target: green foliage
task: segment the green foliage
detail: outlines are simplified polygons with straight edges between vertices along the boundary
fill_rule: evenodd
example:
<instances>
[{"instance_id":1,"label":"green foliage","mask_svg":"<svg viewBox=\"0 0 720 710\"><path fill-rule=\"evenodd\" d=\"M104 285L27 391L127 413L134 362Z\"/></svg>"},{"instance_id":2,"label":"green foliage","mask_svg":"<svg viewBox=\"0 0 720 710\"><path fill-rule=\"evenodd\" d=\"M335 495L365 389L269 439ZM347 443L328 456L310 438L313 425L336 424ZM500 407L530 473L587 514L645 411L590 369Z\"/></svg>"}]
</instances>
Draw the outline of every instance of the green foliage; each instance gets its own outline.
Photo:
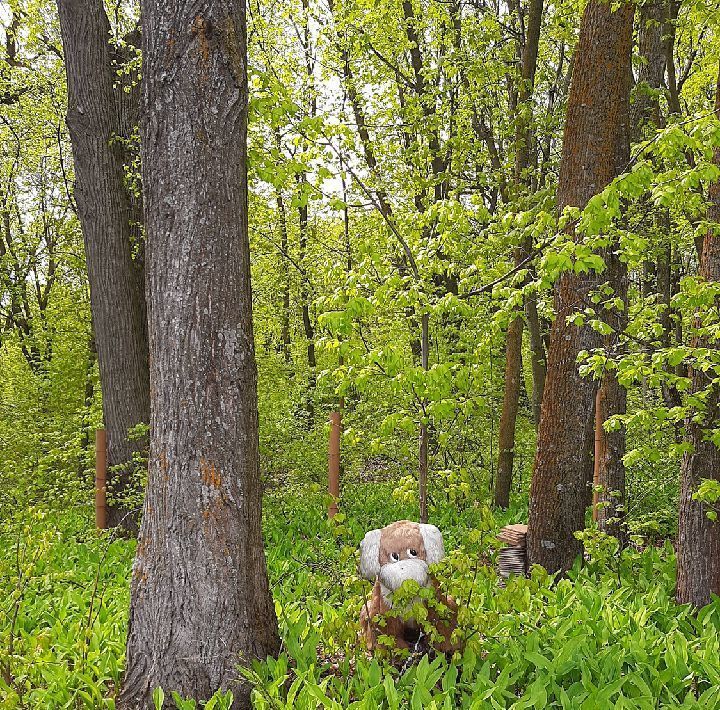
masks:
<instances>
[{"instance_id":1,"label":"green foliage","mask_svg":"<svg viewBox=\"0 0 720 710\"><path fill-rule=\"evenodd\" d=\"M325 497L298 487L266 496L264 521L269 571L283 642L280 656L244 667L240 673L251 684L255 708L338 708L480 708L717 707L720 702L720 608L716 600L697 615L674 604L674 558L671 546L631 548L619 555L614 540L588 530L584 537L590 557L564 580L556 581L537 568L528 579L514 578L502 589L493 568L496 531L505 521L518 519L516 511L498 519L480 502L459 512L452 507L438 507L433 519L445 533L448 556L435 570L443 591L452 594L460 606L459 622L466 649L451 657L393 652L386 657L370 657L358 643L358 615L370 585L356 576L357 544L367 529L413 512L390 499L388 485L369 484L346 487L341 502L343 513L330 524L325 518ZM0 591L5 599L0 630L0 703L4 708L35 707L113 708L123 667L128 583L134 543L89 531L89 520L72 514L37 513L17 516L3 531L0 561ZM195 702L177 697L169 690L156 689L152 696L158 709L172 697L177 707L196 707ZM204 708L229 708L230 693L218 693Z\"/></svg>"},{"instance_id":2,"label":"green foliage","mask_svg":"<svg viewBox=\"0 0 720 710\"><path fill-rule=\"evenodd\" d=\"M206 710L229 710L233 701L233 694L230 690L226 692L218 691L201 706ZM174 691L171 694L175 709L178 710L194 710L198 707L196 701L192 699L185 699L178 693ZM153 690L152 697L155 710L163 710L165 699L165 694L162 688L158 687Z\"/></svg>"},{"instance_id":3,"label":"green foliage","mask_svg":"<svg viewBox=\"0 0 720 710\"><path fill-rule=\"evenodd\" d=\"M545 3L534 97L518 106L520 4L341 0L331 3L262 0L249 9L251 251L267 557L283 639L282 655L243 669L259 708L720 707L717 599L697 616L673 604L673 553L666 541L677 533L678 478L687 421L702 424L710 441L720 442L706 403L720 375L718 288L698 276L698 241L711 229L705 195L719 172L712 158L720 143L720 125L712 110L717 68L718 8L702 0L683 0L673 50L680 78L681 115L670 111L668 92L639 84L634 96L657 96L663 128L646 127L623 174L581 208L556 214L555 188L572 54L583 1ZM62 54L54 3L11 1L1 19L0 75L0 513L0 703L4 707L113 707L121 681L132 543L91 532L93 430L103 423L81 234L74 205ZM626 433L626 524L635 547L621 553L615 540L591 528L580 533L588 558L567 579L554 583L538 570L499 589L492 565L497 527L524 518L535 443L530 342L525 330L511 510L495 520L483 500L495 477L507 326L535 299L543 335L554 318L553 289L563 275L609 279L603 253L615 251L631 275L627 305L608 281L588 296L569 320L603 334L605 347L583 353L578 366L587 378L613 372L628 391L628 410L610 417L604 428ZM373 660L357 647L355 620L369 589L355 574L357 543L367 529L417 514L417 432L421 422L429 427L429 508L452 553L437 571L442 587L461 603L460 628L467 647L453 658L388 653ZM343 513L326 523L323 494L327 462L327 413L343 404ZM115 67L119 82L135 75L142 59L123 39L138 19L134 3L108 4L112 44L129 55ZM514 174L519 118L528 120L533 155L519 183ZM694 495L714 520L720 495L716 481L703 481ZM141 503L146 461L142 451L135 462L131 508ZM126 183L140 194L139 163L133 134ZM193 702L155 688L155 706L195 707ZM419 357L420 320L429 317L428 368ZM708 388L693 393L690 369L708 374ZM205 708L227 707L230 697L219 693ZM532 259L516 264L519 245L531 249ZM418 76L410 53L417 48L423 61ZM142 258L142 239L131 247Z\"/></svg>"},{"instance_id":4,"label":"green foliage","mask_svg":"<svg viewBox=\"0 0 720 710\"><path fill-rule=\"evenodd\" d=\"M720 501L720 481L712 479L704 479L700 484L697 490L693 495L693 500L699 501L705 504L710 508L706 513L707 517L715 522L718 518L718 513L715 505Z\"/></svg>"},{"instance_id":5,"label":"green foliage","mask_svg":"<svg viewBox=\"0 0 720 710\"><path fill-rule=\"evenodd\" d=\"M115 708L109 689L119 687L122 676L129 593L128 588L134 544L94 533L87 518L71 512L61 515L43 512L40 508L18 513L0 532L0 593L3 599L0 627L0 705L8 709L28 707L58 708L62 707Z\"/></svg>"}]
</instances>

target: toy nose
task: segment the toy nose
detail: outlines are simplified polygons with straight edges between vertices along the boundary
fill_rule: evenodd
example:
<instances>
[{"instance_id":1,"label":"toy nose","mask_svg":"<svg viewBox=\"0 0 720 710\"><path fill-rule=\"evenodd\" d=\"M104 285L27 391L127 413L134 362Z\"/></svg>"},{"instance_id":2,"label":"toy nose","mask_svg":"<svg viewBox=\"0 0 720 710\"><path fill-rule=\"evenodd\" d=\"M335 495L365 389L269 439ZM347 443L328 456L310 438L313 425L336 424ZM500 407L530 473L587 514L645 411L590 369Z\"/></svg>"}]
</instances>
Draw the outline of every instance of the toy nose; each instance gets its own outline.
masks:
<instances>
[{"instance_id":1,"label":"toy nose","mask_svg":"<svg viewBox=\"0 0 720 710\"><path fill-rule=\"evenodd\" d=\"M400 587L403 582L410 579L414 580L421 586L425 586L428 580L427 571L427 565L424 561L416 559L393 562L389 563L382 568L380 575L381 582L387 587L393 591Z\"/></svg>"}]
</instances>

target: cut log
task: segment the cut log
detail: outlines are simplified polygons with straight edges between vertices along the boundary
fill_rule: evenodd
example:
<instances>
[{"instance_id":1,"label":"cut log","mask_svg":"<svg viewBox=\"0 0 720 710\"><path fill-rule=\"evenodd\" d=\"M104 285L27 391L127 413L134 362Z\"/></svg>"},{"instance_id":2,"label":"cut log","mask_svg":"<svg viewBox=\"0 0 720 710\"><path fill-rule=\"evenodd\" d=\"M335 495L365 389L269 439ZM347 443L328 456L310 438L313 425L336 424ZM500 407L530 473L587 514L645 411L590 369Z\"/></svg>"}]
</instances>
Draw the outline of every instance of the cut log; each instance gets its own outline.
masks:
<instances>
[{"instance_id":1,"label":"cut log","mask_svg":"<svg viewBox=\"0 0 720 710\"><path fill-rule=\"evenodd\" d=\"M514 575L526 576L527 570L527 560L526 547L527 525L521 524L514 524L503 527L497 538L508 546L499 551L497 562L498 573L503 581Z\"/></svg>"}]
</instances>

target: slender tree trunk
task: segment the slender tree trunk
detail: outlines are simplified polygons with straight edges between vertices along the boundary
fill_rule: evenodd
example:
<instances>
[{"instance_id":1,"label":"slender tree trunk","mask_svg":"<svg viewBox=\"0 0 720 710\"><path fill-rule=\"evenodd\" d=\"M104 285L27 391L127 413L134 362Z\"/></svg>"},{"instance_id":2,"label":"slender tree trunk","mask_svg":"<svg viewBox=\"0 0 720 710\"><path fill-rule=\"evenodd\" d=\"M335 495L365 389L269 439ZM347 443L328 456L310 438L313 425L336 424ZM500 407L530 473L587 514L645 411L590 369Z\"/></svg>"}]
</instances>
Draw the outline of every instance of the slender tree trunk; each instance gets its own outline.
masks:
<instances>
[{"instance_id":1,"label":"slender tree trunk","mask_svg":"<svg viewBox=\"0 0 720 710\"><path fill-rule=\"evenodd\" d=\"M618 381L615 371L607 371L600 383L596 404L596 459L597 484L601 487L596 500L600 504L597 510L597 524L602 531L614 536L623 544L625 539L623 524L624 516L626 487L624 458L626 451L626 435L624 427L607 433L604 429L604 423L612 416L625 414L627 410L627 391ZM611 249L606 256L608 280L614 291L615 296L621 299L624 308L611 311L608 319L616 332L621 334L627 324L628 280L627 267ZM613 344L608 338L606 346L609 350ZM620 336L608 336L614 338Z\"/></svg>"},{"instance_id":2,"label":"slender tree trunk","mask_svg":"<svg viewBox=\"0 0 720 710\"><path fill-rule=\"evenodd\" d=\"M516 181L531 188L538 183L526 174L531 163L529 150L533 137L530 129L532 113L532 99L534 92L535 78L544 5L544 0L530 0L529 4L525 46L522 53L522 82L520 91L521 119L516 124L516 139L519 147L516 153ZM537 293L531 292L526 295L524 304L529 336L533 387L532 400L533 415L536 429L539 425L540 413L546 378L546 355L542 337L542 327L537 308ZM523 244L522 259L528 255L532 247L531 241Z\"/></svg>"},{"instance_id":3,"label":"slender tree trunk","mask_svg":"<svg viewBox=\"0 0 720 710\"><path fill-rule=\"evenodd\" d=\"M303 326L306 340L306 347L308 371L308 388L306 398L306 412L309 425L312 426L314 422L315 410L314 404L316 383L316 371L317 365L315 347L315 332L310 309L310 295L308 283L309 273L307 258L308 234L309 227L308 208L306 204L302 204L299 208L299 260L302 271L302 277L300 291ZM300 182L301 186L307 181L304 175Z\"/></svg>"},{"instance_id":4,"label":"slender tree trunk","mask_svg":"<svg viewBox=\"0 0 720 710\"><path fill-rule=\"evenodd\" d=\"M280 224L281 246L280 272L281 278L281 346L285 362L289 364L291 360L290 304L290 278L288 264L288 251L289 247L287 221L287 216L282 193L278 188L276 197Z\"/></svg>"},{"instance_id":5,"label":"slender tree trunk","mask_svg":"<svg viewBox=\"0 0 720 710\"><path fill-rule=\"evenodd\" d=\"M577 362L579 352L602 347L602 337L588 326L580 327L567 322L568 317L582 307L591 293L605 278L598 274L581 275L566 271L555 286L555 318L550 335L547 381L543 399L530 501L528 541L528 559L552 572L570 569L582 546L573 534L584 527L586 507L591 503L592 455L594 439L594 404L597 386L590 378L579 377ZM630 69L634 4L625 1L615 10L604 0L589 0L583 14L568 105L558 190L559 209L569 206L584 207L592 196L604 188L626 166L629 155L629 107Z\"/></svg>"},{"instance_id":6,"label":"slender tree trunk","mask_svg":"<svg viewBox=\"0 0 720 710\"><path fill-rule=\"evenodd\" d=\"M114 77L114 90L118 119L118 139L116 143L121 153L121 158L124 166L131 166L134 161L139 161L139 137L140 109L142 97L141 78L136 69L128 72L124 71L118 76ZM143 321L147 330L147 319L145 293L145 249L143 229L143 212L142 197L139 184L130 184L127 189L130 206L130 225L131 247L134 253L133 263L138 287L142 295ZM123 37L122 46L113 48L112 60L118 68L125 67L132 61L140 50L141 41L140 30L138 27Z\"/></svg>"},{"instance_id":7,"label":"slender tree trunk","mask_svg":"<svg viewBox=\"0 0 720 710\"><path fill-rule=\"evenodd\" d=\"M515 426L518 409L522 375L522 345L523 323L522 319L518 317L512 320L508 328L506 340L506 362L503 407L499 426L498 439L499 454L495 488L494 502L497 507L505 509L509 504L514 459L515 437Z\"/></svg>"},{"instance_id":8,"label":"slender tree trunk","mask_svg":"<svg viewBox=\"0 0 720 710\"><path fill-rule=\"evenodd\" d=\"M522 372L522 340L523 322L519 315L510 323L506 338L506 364L503 405L499 428L498 470L495 485L495 505L507 509L512 481L516 427ZM520 48L521 78L519 93L520 108L516 122L515 149L515 184L517 190L522 187L531 188L532 181L528 173L531 163L530 159L532 102L544 0L531 0L528 13L527 30L524 43ZM528 326L531 332L531 343L536 344L539 336L539 319L528 320ZM516 266L526 257L532 247L531 241L517 249L515 258ZM536 295L532 294L526 300L532 303L525 303L537 313ZM532 350L533 373L535 377L535 351ZM538 328L536 332L532 332L533 328Z\"/></svg>"},{"instance_id":9,"label":"slender tree trunk","mask_svg":"<svg viewBox=\"0 0 720 710\"><path fill-rule=\"evenodd\" d=\"M144 710L152 707L151 692L158 686L201 701L218 689L231 688L236 696L232 708L250 708L248 687L238 684L237 664L274 653L278 648L277 625L269 589L262 541L256 370L253 336L247 208L246 138L247 122L246 23L244 0L205 0L190 6L177 0L160 3L142 1L144 122L142 130L143 177L148 246L149 329L151 348L151 440L148 488L132 580L126 675L119 707Z\"/></svg>"},{"instance_id":10,"label":"slender tree trunk","mask_svg":"<svg viewBox=\"0 0 720 710\"><path fill-rule=\"evenodd\" d=\"M679 116L682 112L679 93L675 60L676 23L679 13L682 0L668 0L668 18L664 33L665 37L666 63L668 95L668 102L670 113Z\"/></svg>"},{"instance_id":11,"label":"slender tree trunk","mask_svg":"<svg viewBox=\"0 0 720 710\"><path fill-rule=\"evenodd\" d=\"M307 346L308 386L306 401L306 412L309 425L313 427L315 414L316 369L315 332L310 310L309 275L310 271L308 267L307 256L308 232L309 228L308 195L306 191L308 185L307 176L304 172L299 179L300 193L299 221L300 237L300 263L303 270L303 276L301 284L301 299L302 317ZM309 0L302 0L303 13L302 17L303 27L303 37L302 42L305 59L305 67L306 83L304 87L304 98L305 112L307 116L312 117L316 115L317 107L314 77L314 70L313 49L310 32Z\"/></svg>"},{"instance_id":12,"label":"slender tree trunk","mask_svg":"<svg viewBox=\"0 0 720 710\"><path fill-rule=\"evenodd\" d=\"M716 371L705 372L699 368L692 368L689 374L692 379L692 393L697 394L709 390L703 412L690 412L686 421L686 442L692 446L692 451L684 456L681 471L681 489L679 511L679 531L677 545L677 601L701 607L709 603L713 594L720 595L720 522L707 518L708 507L692 498L703 479L720 480L720 450L708 436L717 428L720 415L720 389L712 380L718 376ZM706 233L700 266L700 277L709 282L720 282L720 239L714 227ZM712 184L709 190L708 220L714 223L720 223L720 181ZM718 345L716 340L694 338L693 346L716 350ZM719 73L716 98L716 115L720 120L720 77ZM715 150L714 163L720 167L720 149Z\"/></svg>"},{"instance_id":13,"label":"slender tree trunk","mask_svg":"<svg viewBox=\"0 0 720 710\"><path fill-rule=\"evenodd\" d=\"M532 105L531 101L534 91L535 78L544 5L544 0L529 0L525 39L520 51L521 69L521 81L518 93L519 110L515 125L515 142L516 146L515 169L515 185L531 186L532 181L527 172L531 165L531 147L533 139L531 128L532 120Z\"/></svg>"},{"instance_id":14,"label":"slender tree trunk","mask_svg":"<svg viewBox=\"0 0 720 710\"><path fill-rule=\"evenodd\" d=\"M674 62L674 24L669 24L677 15L678 8L674 6L674 0L651 0L639 6L638 48L641 59L638 69L638 82L633 92L632 112L633 140L638 141L649 138L666 123L661 111L660 97L665 88L665 77L666 69L674 84L674 64L670 67L667 61ZM671 302L672 296L672 252L670 240L666 239L660 246L659 258L647 261L643 266L642 296L648 296L657 292L659 302L664 308L659 317L663 331L661 338L662 347L670 347L673 330ZM670 234L670 222L667 210L661 209L656 211L654 227L658 233ZM680 395L676 388L662 384L663 399L668 407L681 406ZM643 199L649 209L651 205L649 194ZM676 427L676 436L680 435L679 423ZM669 99L673 111L673 99Z\"/></svg>"},{"instance_id":15,"label":"slender tree trunk","mask_svg":"<svg viewBox=\"0 0 720 710\"><path fill-rule=\"evenodd\" d=\"M532 408L535 427L537 432L539 426L541 409L547 373L546 351L543 341L541 321L537 309L537 294L529 294L525 301L525 311L527 320L530 345L533 389L532 394Z\"/></svg>"},{"instance_id":16,"label":"slender tree trunk","mask_svg":"<svg viewBox=\"0 0 720 710\"><path fill-rule=\"evenodd\" d=\"M627 391L618 382L614 373L606 373L600 385L596 405L598 409L597 420L599 424L597 435L599 445L596 450L597 484L602 487L598 497L597 522L600 530L618 538L622 543L625 537L623 527L626 484L623 458L626 451L625 429L609 432L604 431L603 425L611 416L626 413Z\"/></svg>"},{"instance_id":17,"label":"slender tree trunk","mask_svg":"<svg viewBox=\"0 0 720 710\"><path fill-rule=\"evenodd\" d=\"M128 438L128 431L137 424L149 422L149 393L148 350L143 289L131 251L133 207L124 183L123 150L114 137L122 134L109 47L110 26L102 3L98 0L58 0L67 74L68 100L67 122L72 142L76 177L75 196L84 237L103 402L103 411L108 444L109 487L115 499L125 493L132 468L133 453L143 444ZM138 518L120 505L111 505L108 510L108 525L134 529Z\"/></svg>"},{"instance_id":18,"label":"slender tree trunk","mask_svg":"<svg viewBox=\"0 0 720 710\"><path fill-rule=\"evenodd\" d=\"M428 523L428 448L429 436L426 418L426 409L427 401L423 400L421 404L421 421L419 429L419 495L420 523ZM421 362L423 371L427 372L429 368L429 314L423 313L421 317Z\"/></svg>"}]
</instances>

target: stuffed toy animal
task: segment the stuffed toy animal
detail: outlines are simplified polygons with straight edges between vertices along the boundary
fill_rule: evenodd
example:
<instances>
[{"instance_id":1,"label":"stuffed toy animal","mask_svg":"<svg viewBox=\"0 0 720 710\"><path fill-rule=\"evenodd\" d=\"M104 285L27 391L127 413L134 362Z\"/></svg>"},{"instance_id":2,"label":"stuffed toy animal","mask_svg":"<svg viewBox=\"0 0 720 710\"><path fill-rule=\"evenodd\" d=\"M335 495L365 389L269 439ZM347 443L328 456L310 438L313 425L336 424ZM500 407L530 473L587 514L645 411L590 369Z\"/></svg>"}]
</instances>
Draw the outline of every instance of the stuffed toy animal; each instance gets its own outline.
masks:
<instances>
[{"instance_id":1,"label":"stuffed toy animal","mask_svg":"<svg viewBox=\"0 0 720 710\"><path fill-rule=\"evenodd\" d=\"M442 534L436 526L403 520L379 529L368 532L361 543L359 574L374 584L371 598L364 603L360 617L361 632L369 651L376 648L378 635L386 635L394 638L397 648L408 649L420 639L421 629L413 618L403 618L398 614L388 614L393 607L393 594L407 580L414 580L422 587L431 587L435 589L438 609L433 605L428 608L428 620L444 639L433 646L440 652L451 652L460 648L459 644L452 641L451 636L457 625L457 606L452 598L441 593L438 584L429 573L428 567L444 558L444 548ZM379 627L379 619L385 619L385 624Z\"/></svg>"}]
</instances>

